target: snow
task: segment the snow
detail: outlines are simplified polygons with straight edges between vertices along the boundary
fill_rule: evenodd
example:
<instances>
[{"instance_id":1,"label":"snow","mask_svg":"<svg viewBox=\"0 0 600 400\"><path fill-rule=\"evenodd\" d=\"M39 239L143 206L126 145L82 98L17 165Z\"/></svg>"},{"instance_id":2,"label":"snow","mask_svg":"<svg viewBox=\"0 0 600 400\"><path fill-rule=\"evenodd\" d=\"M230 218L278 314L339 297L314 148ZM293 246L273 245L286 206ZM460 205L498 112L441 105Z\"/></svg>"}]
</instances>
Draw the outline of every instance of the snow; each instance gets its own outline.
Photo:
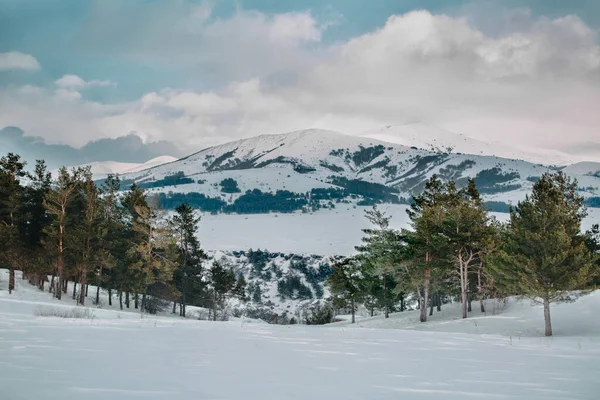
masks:
<instances>
[{"instance_id":1,"label":"snow","mask_svg":"<svg viewBox=\"0 0 600 400\"><path fill-rule=\"evenodd\" d=\"M402 197L410 197L414 191L420 191L424 181L435 174L458 180L468 177L474 177L483 171L498 168L502 174L517 173L513 179L500 185L508 185L512 190L482 194L485 201L499 201L512 204L524 199L526 194L531 191L534 178L554 169L523 160L534 158L526 151L512 149L501 144L479 142L457 134L422 125L407 125L399 127L387 127L360 137L346 135L331 131L312 129L274 135L263 135L208 148L177 161L142 170L123 174L122 179L134 179L137 183L158 180L180 171L187 177L193 179L195 183L154 188L150 192L199 192L211 197L220 196L232 203L239 195L222 196L218 183L225 178L236 179L243 193L247 190L259 189L264 192L286 190L303 194L314 188L332 187L331 176L358 179L394 187L399 190ZM600 178L588 174L594 163L580 163L563 169L579 181L580 193L586 197L598 195L600 191ZM373 146L380 146L383 152L367 163L356 163L352 157L354 153ZM309 167L314 170L297 172L293 164ZM453 153L445 154L446 147L455 146ZM407 146L415 144L422 149L415 149ZM509 158L501 158L490 154L502 155ZM389 170L389 166L397 167L395 171ZM340 168L334 173L331 168ZM543 156L551 153L541 152Z\"/></svg>"},{"instance_id":2,"label":"snow","mask_svg":"<svg viewBox=\"0 0 600 400\"><path fill-rule=\"evenodd\" d=\"M55 306L58 302L18 278L17 291L10 295L6 292L7 270L0 270L0 375L3 399L159 399L345 399L532 399L597 399L600 364L600 332L597 320L600 303L600 295L596 293L569 304L553 308L556 337L545 338L528 329L532 313L540 313L540 309L511 303L496 315L457 321L451 305L439 321L401 329L378 329L364 321L356 327L341 323L326 327L265 325L238 321L223 323L150 316L92 309L95 319L68 319L35 316L36 306ZM391 316L394 321L415 318L415 311ZM522 330L530 335L505 336L506 332ZM474 332L475 321L482 330Z\"/></svg>"},{"instance_id":3,"label":"snow","mask_svg":"<svg viewBox=\"0 0 600 400\"><path fill-rule=\"evenodd\" d=\"M142 163L135 163L111 161L98 161L76 166L75 167L81 167L90 166L94 179L100 179L104 178L110 174L122 174L138 172L150 168L177 161L177 158L169 156L160 156ZM52 175L56 177L58 170L52 170Z\"/></svg>"},{"instance_id":4,"label":"snow","mask_svg":"<svg viewBox=\"0 0 600 400\"><path fill-rule=\"evenodd\" d=\"M414 146L419 148L436 152L446 152L447 148L452 148L452 152L476 155L496 156L504 158L525 160L546 165L564 165L574 162L574 157L565 153L555 150L538 148L534 149L528 149L517 143L518 148L507 144L493 141L485 142L457 133L419 122L393 126L387 126L365 132L359 136L386 142L400 144L406 146Z\"/></svg>"},{"instance_id":5,"label":"snow","mask_svg":"<svg viewBox=\"0 0 600 400\"><path fill-rule=\"evenodd\" d=\"M228 250L267 249L274 252L306 253L324 255L348 255L354 251L354 246L359 245L363 234L361 230L370 226L364 215L370 207L356 207L346 204L337 204L334 210L319 210L313 213L263 214L251 214L247 215L233 214L203 215L199 227L198 235L203 248L210 250ZM379 208L392 216L391 227L395 229L408 228L408 218L405 205L382 204ZM600 209L590 207L588 216L583 222L582 229L587 230L595 223L600 223ZM508 218L508 213L491 213L498 219L505 222Z\"/></svg>"}]
</instances>

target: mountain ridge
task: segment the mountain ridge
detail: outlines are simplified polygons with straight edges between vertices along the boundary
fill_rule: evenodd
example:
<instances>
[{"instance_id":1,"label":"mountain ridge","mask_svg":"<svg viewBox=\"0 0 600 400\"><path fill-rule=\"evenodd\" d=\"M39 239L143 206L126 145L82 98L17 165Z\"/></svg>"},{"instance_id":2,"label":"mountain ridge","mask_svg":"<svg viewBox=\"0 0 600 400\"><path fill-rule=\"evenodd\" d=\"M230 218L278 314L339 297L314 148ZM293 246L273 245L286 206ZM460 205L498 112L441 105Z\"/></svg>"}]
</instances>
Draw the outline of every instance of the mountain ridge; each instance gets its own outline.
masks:
<instances>
[{"instance_id":1,"label":"mountain ridge","mask_svg":"<svg viewBox=\"0 0 600 400\"><path fill-rule=\"evenodd\" d=\"M522 160L491 156L427 150L365 137L350 136L333 131L316 129L308 129L279 134L258 136L226 143L204 149L167 165L161 165L142 171L122 175L123 180L148 185L154 193L174 191L182 193L196 192L228 202L234 202L248 190L258 189L264 192L274 193L279 190L287 190L296 193L309 192L313 189L344 189L349 194L355 195L354 200L365 200L364 190L354 186L370 187L365 190L387 190L399 199L409 197L421 191L427 179L436 174L444 180L454 180L460 185L466 183L467 178L475 178L485 200L511 203L523 199L538 177L544 173L561 169L579 180L582 194L586 197L597 196L600 178L564 167L550 167ZM220 190L220 182L228 178L234 180L239 184L239 193L225 193ZM175 174L186 180L172 180ZM375 197L367 200L382 200Z\"/></svg>"}]
</instances>

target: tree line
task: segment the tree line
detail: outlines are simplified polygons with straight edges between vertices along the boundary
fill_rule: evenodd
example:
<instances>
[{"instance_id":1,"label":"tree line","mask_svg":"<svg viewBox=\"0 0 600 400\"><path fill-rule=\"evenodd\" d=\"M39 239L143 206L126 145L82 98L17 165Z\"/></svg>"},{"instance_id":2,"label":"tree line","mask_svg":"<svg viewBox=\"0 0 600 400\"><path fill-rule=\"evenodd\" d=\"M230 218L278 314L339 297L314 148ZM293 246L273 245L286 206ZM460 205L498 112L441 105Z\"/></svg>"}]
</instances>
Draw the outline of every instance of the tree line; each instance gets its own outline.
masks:
<instances>
[{"instance_id":1,"label":"tree line","mask_svg":"<svg viewBox=\"0 0 600 400\"><path fill-rule=\"evenodd\" d=\"M184 203L176 208L174 216L168 218L145 194L143 189L134 184L125 192L120 192L121 182L117 176L109 175L101 185L94 183L90 168L60 169L54 180L43 161L38 159L33 172L26 172L24 163L18 155L10 153L0 159L0 264L9 270L8 292L15 290L15 270L22 270L24 278L41 290L48 290L59 300L67 295L68 283L72 282L72 298L82 305L86 302L90 284L97 289L92 295L95 304L100 304L100 288L107 291L110 306L115 294L121 309L132 306L142 312L155 312L158 304L173 301L172 311L186 317L186 306L192 305L210 308L214 320L229 297L246 298L246 280L216 261L209 265L196 235L200 219L196 216L192 207Z\"/></svg>"},{"instance_id":2,"label":"tree line","mask_svg":"<svg viewBox=\"0 0 600 400\"><path fill-rule=\"evenodd\" d=\"M597 224L588 232L581 232L581 223L586 214L582 196L577 195L577 183L559 172L545 174L534 184L532 193L510 210L510 217L507 223L501 223L491 216L484 205L474 179L460 190L452 180L444 184L436 175L429 179L422 194L413 197L408 213L410 224L409 229L395 230L390 228L390 217L375 207L365 214L373 227L364 230L365 235L354 256L345 258L333 265L333 273L328 279L335 306L350 309L354 323L357 305L362 305L372 312L381 309L387 318L391 311L404 311L408 300L414 300L420 312L420 321L425 323L436 307L439 312L443 304L453 299L460 301L462 318L468 318L474 300L479 304L480 312L485 312L484 298L505 299L509 296L523 296L543 304L546 337L552 335L550 303L573 300L597 286L600 267L600 236Z\"/></svg>"}]
</instances>

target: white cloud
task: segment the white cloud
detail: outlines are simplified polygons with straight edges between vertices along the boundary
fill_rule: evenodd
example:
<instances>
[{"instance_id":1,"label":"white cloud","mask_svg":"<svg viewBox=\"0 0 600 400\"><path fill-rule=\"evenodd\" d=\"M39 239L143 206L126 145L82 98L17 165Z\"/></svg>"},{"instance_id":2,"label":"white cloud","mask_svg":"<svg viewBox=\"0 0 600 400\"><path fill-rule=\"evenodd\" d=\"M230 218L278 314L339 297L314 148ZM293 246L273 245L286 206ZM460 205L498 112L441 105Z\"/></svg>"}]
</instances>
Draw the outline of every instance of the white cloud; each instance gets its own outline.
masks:
<instances>
[{"instance_id":1,"label":"white cloud","mask_svg":"<svg viewBox=\"0 0 600 400\"><path fill-rule=\"evenodd\" d=\"M152 140L174 140L193 149L253 135L316 127L340 130L352 134L377 126L418 120L482 139L504 140L547 146L550 141L575 143L598 140L597 128L600 124L600 49L597 34L575 15L556 19L534 18L522 10L518 14L518 23L510 24L510 29L497 29L493 34L480 29L467 17L436 15L421 11L391 17L381 28L342 43L326 46L321 43L322 27L307 12L270 16L242 10L229 19L209 22L207 10L199 10L195 25L189 19L184 31L198 40L194 45L189 39L166 51L165 60L184 49L182 58L191 65L212 63L222 76L233 77L228 83L217 89L202 92L180 89L165 89L149 93L136 101L111 106L84 100L71 93L28 88L25 93L0 95L0 125L17 125L55 141L81 142L102 136L117 136L135 131ZM59 89L74 93L91 84L76 76L65 76L56 82ZM272 79L276 72L289 73L292 79Z\"/></svg>"},{"instance_id":2,"label":"white cloud","mask_svg":"<svg viewBox=\"0 0 600 400\"><path fill-rule=\"evenodd\" d=\"M41 69L39 62L31 55L12 51L14 52L10 52L0 53L0 71L5 70L13 70L17 69L28 70L32 71Z\"/></svg>"},{"instance_id":3,"label":"white cloud","mask_svg":"<svg viewBox=\"0 0 600 400\"><path fill-rule=\"evenodd\" d=\"M96 80L86 81L77 75L67 74L55 81L55 83L59 88L76 90L94 86L115 86L116 84L107 80Z\"/></svg>"}]
</instances>

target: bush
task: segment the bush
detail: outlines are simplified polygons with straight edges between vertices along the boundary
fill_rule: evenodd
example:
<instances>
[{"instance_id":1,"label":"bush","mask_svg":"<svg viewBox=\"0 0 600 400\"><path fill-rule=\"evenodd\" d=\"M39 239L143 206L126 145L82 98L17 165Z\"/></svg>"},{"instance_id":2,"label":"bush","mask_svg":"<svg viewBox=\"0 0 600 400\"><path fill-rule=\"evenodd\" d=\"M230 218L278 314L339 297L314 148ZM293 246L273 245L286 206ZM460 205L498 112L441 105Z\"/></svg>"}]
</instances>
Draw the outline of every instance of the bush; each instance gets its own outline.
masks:
<instances>
[{"instance_id":1,"label":"bush","mask_svg":"<svg viewBox=\"0 0 600 400\"><path fill-rule=\"evenodd\" d=\"M221 187L221 192L226 193L239 193L240 191L237 181L231 178L227 178L222 180L219 184Z\"/></svg>"},{"instance_id":2,"label":"bush","mask_svg":"<svg viewBox=\"0 0 600 400\"><path fill-rule=\"evenodd\" d=\"M75 307L71 308L63 307L40 306L35 309L34 313L36 316L45 317L74 318L72 319L95 319L93 311L88 308L83 308Z\"/></svg>"},{"instance_id":3,"label":"bush","mask_svg":"<svg viewBox=\"0 0 600 400\"><path fill-rule=\"evenodd\" d=\"M145 301L144 308L147 313L152 314L156 314L165 311L170 304L170 302L160 299L156 297L148 296Z\"/></svg>"},{"instance_id":4,"label":"bush","mask_svg":"<svg viewBox=\"0 0 600 400\"><path fill-rule=\"evenodd\" d=\"M319 303L309 309L306 315L305 319L306 325L322 325L327 324L332 322L334 316L333 309L329 304L323 305Z\"/></svg>"}]
</instances>

